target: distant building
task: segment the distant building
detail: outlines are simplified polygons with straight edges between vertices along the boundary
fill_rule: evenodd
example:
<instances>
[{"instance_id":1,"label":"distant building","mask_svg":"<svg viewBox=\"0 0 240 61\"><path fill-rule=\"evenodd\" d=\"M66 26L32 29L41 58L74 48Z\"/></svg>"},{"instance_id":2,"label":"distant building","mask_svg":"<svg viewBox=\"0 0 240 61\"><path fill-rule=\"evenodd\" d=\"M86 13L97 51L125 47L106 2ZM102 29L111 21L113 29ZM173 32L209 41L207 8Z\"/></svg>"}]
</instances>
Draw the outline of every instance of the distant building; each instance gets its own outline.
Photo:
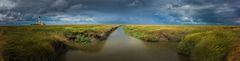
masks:
<instances>
[{"instance_id":1,"label":"distant building","mask_svg":"<svg viewBox=\"0 0 240 61\"><path fill-rule=\"evenodd\" d=\"M41 16L39 16L36 23L30 25L45 25L45 23L43 21L42 23Z\"/></svg>"}]
</instances>

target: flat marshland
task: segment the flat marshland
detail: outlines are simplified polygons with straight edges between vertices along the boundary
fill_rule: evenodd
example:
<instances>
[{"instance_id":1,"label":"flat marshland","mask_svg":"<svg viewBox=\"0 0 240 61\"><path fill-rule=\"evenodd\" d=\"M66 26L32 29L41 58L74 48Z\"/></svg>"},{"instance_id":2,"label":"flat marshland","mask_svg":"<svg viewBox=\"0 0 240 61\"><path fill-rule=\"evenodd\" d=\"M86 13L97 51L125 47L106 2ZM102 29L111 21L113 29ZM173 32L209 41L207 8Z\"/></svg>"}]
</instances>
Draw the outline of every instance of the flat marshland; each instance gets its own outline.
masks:
<instances>
[{"instance_id":1,"label":"flat marshland","mask_svg":"<svg viewBox=\"0 0 240 61\"><path fill-rule=\"evenodd\" d=\"M54 25L50 26L4 26L0 27L0 41L1 45L0 48L1 48L0 52L2 52L1 57L6 61L55 61L57 57L66 52L70 49L86 49L91 42L93 42L92 39L99 40L104 40L115 28L116 30L117 25Z\"/></svg>"},{"instance_id":2,"label":"flat marshland","mask_svg":"<svg viewBox=\"0 0 240 61\"><path fill-rule=\"evenodd\" d=\"M115 61L118 59L124 61L147 61L145 60L154 61L240 61L240 26L220 26L182 25L123 25L119 27L118 25L50 25L46 26L0 26L0 55L1 61L59 61L60 56L62 61L71 61L75 59L78 61L109 61L107 60ZM108 56L108 60L104 59ZM133 58L137 56L139 58Z\"/></svg>"},{"instance_id":3,"label":"flat marshland","mask_svg":"<svg viewBox=\"0 0 240 61\"><path fill-rule=\"evenodd\" d=\"M239 47L240 37L240 27L238 26L187 26L189 25L184 26L166 25L125 25L125 28L124 28L127 33L132 36L142 40L146 42L154 42L154 43L163 41L174 42L178 42L178 49L177 49L179 54L185 55L189 56L192 61L239 61L240 59L240 51Z\"/></svg>"}]
</instances>

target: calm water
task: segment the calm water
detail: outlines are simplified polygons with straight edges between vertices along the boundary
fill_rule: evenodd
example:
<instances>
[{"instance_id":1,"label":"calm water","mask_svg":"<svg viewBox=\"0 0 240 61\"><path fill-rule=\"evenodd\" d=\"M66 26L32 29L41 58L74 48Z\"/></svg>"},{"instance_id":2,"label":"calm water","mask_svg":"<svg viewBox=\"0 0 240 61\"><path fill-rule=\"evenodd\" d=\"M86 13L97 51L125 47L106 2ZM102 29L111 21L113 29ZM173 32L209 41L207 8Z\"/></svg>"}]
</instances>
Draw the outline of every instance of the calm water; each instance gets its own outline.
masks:
<instances>
[{"instance_id":1,"label":"calm water","mask_svg":"<svg viewBox=\"0 0 240 61\"><path fill-rule=\"evenodd\" d=\"M65 61L189 61L186 57L178 55L176 51L176 47L177 43L175 42L168 42L150 43L145 43L140 40L127 36L124 32L122 27L120 27L109 36L105 43L100 42L105 45L102 45L104 46L100 48L100 50L93 52L89 52L80 50L76 50L70 51L64 56L62 60Z\"/></svg>"}]
</instances>

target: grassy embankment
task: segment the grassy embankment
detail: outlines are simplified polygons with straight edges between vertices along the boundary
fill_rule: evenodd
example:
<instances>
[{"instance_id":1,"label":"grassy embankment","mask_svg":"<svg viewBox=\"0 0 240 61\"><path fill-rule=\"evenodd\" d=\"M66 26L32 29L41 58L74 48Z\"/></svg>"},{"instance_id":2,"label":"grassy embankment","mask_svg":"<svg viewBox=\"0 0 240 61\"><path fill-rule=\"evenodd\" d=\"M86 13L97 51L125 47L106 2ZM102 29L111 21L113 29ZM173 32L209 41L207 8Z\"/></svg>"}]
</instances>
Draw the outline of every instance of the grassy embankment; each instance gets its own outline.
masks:
<instances>
[{"instance_id":1,"label":"grassy embankment","mask_svg":"<svg viewBox=\"0 0 240 61\"><path fill-rule=\"evenodd\" d=\"M240 38L240 27L232 26L182 26L154 25L126 25L125 28L124 28L127 33L132 36L143 40L144 41L150 42L169 41L178 41L179 43L178 47L178 51L181 55L182 54L190 56L191 60L194 61L239 61L240 59L240 44L239 46Z\"/></svg>"},{"instance_id":2,"label":"grassy embankment","mask_svg":"<svg viewBox=\"0 0 240 61\"><path fill-rule=\"evenodd\" d=\"M59 26L61 25L57 26L8 26L0 27L0 39L1 47L0 45L1 50L0 51L2 54L1 53L0 57L2 56L3 57L5 61L54 61L58 58L57 57L66 52L70 49L72 48L87 49L91 43L98 40L102 40L106 39L109 34L115 29L116 25L65 25ZM5 42L5 44L2 43Z\"/></svg>"}]
</instances>

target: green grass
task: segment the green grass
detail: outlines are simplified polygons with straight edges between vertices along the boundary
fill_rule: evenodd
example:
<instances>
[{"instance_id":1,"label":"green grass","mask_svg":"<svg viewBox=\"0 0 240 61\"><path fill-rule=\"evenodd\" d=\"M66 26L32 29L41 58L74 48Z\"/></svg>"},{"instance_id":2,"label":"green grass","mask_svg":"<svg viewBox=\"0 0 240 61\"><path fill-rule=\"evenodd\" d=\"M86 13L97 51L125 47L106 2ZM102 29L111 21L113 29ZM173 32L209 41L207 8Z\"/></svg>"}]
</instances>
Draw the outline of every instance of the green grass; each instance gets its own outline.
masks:
<instances>
[{"instance_id":1,"label":"green grass","mask_svg":"<svg viewBox=\"0 0 240 61\"><path fill-rule=\"evenodd\" d=\"M232 53L235 52L235 54L239 54L240 53L235 51L239 51L238 47L233 46L236 45L237 45L240 39L239 36L240 36L238 31L233 30L229 29L224 29L226 30L215 30L198 33L195 33L187 35L179 44L179 53L187 55L189 55L193 61L227 61L227 58L230 61L234 61L231 59L227 57L229 56L237 58L240 58L239 56L235 55ZM228 55L231 54L233 55ZM234 49L236 50L233 50Z\"/></svg>"},{"instance_id":2,"label":"green grass","mask_svg":"<svg viewBox=\"0 0 240 61\"><path fill-rule=\"evenodd\" d=\"M83 43L84 44L92 42L90 40L92 39L90 37L84 36L78 35L80 36L77 36L76 42L79 43Z\"/></svg>"},{"instance_id":3,"label":"green grass","mask_svg":"<svg viewBox=\"0 0 240 61\"><path fill-rule=\"evenodd\" d=\"M93 36L98 36L101 38L107 36L104 34L106 34L115 27L117 26L115 25L54 25L52 26L8 26L0 27L0 36L4 36L4 39L0 38L0 41L2 41L6 42L3 47L3 55L2 55L5 61L52 61L56 60L58 56L65 53L68 49L73 48L84 49L80 46L84 45L85 46L88 44L90 44L92 39L96 37ZM72 37L75 39L69 40L69 35ZM74 45L71 43L77 44L79 45Z\"/></svg>"},{"instance_id":4,"label":"green grass","mask_svg":"<svg viewBox=\"0 0 240 61\"><path fill-rule=\"evenodd\" d=\"M200 42L200 40L204 37L205 37L206 34L203 32L198 32L200 33L195 33L185 36L185 38L179 43L178 48L178 52L185 55L190 55L193 49L198 42Z\"/></svg>"},{"instance_id":5,"label":"green grass","mask_svg":"<svg viewBox=\"0 0 240 61\"><path fill-rule=\"evenodd\" d=\"M124 28L127 33L132 36L140 39L147 42L167 41L175 41L179 42L178 47L178 53L190 56L191 60L194 61L239 61L240 57L239 53L240 53L239 45L240 39L240 27L236 26L180 26L162 25L125 25L125 28Z\"/></svg>"},{"instance_id":6,"label":"green grass","mask_svg":"<svg viewBox=\"0 0 240 61\"><path fill-rule=\"evenodd\" d=\"M20 31L22 32L14 31L16 32L12 32L6 33L7 38L6 39L7 44L5 45L4 52L4 59L7 61L51 61L55 59L55 52L53 48L50 43L51 43L54 41L44 36L50 35L50 34L38 32L33 32L35 33L28 31Z\"/></svg>"},{"instance_id":7,"label":"green grass","mask_svg":"<svg viewBox=\"0 0 240 61\"><path fill-rule=\"evenodd\" d=\"M223 61L225 60L227 55L230 50L233 43L237 41L237 39L239 39L237 35L238 34L234 34L236 33L230 31L230 30L220 30L216 31L212 31L206 32L206 36L205 34L204 37L201 38L200 42L196 44L192 51L192 52L191 56L192 60L197 61Z\"/></svg>"},{"instance_id":8,"label":"green grass","mask_svg":"<svg viewBox=\"0 0 240 61\"><path fill-rule=\"evenodd\" d=\"M124 28L127 33L132 36L143 40L149 42L167 41L181 41L182 38L188 34L192 33L203 32L209 30L216 29L219 27L213 26L209 26L211 27L205 26L181 26L165 25L125 25L125 27Z\"/></svg>"}]
</instances>

